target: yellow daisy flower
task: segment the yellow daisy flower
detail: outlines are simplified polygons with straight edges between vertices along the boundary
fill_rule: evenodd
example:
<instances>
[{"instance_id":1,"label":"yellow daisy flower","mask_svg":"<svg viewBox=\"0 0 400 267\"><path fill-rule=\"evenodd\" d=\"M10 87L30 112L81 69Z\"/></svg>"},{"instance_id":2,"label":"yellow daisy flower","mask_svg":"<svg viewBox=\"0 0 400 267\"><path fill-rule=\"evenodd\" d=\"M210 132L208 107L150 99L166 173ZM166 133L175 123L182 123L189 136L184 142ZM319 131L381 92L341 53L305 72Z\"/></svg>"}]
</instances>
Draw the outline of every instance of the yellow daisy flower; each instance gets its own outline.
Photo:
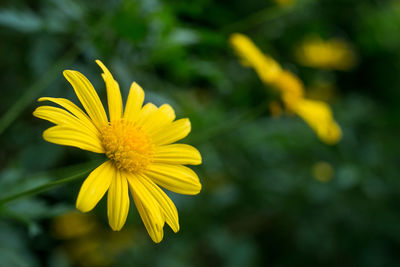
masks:
<instances>
[{"instance_id":1,"label":"yellow daisy flower","mask_svg":"<svg viewBox=\"0 0 400 267\"><path fill-rule=\"evenodd\" d=\"M278 62L268 55L266 55L254 44L250 38L245 35L239 33L235 33L230 36L229 41L240 59L243 65L254 68L262 82L267 85L272 86L280 92L282 100L287 110L295 113L301 117L316 133L320 140L327 144L333 145L340 141L342 137L342 132L339 126L334 119L329 105L323 102L312 100L305 98L305 88L303 83L296 75L289 71L283 69Z\"/></svg>"},{"instance_id":2,"label":"yellow daisy flower","mask_svg":"<svg viewBox=\"0 0 400 267\"><path fill-rule=\"evenodd\" d=\"M104 108L94 88L87 78L78 71L66 70L62 73L71 84L86 113L69 100L62 98L43 97L37 101L50 101L64 108L45 106L38 107L33 113L36 117L50 121L56 125L44 131L43 137L46 141L62 145L72 146L97 153L105 153L109 159L94 170L82 184L75 207L84 213L93 209L108 190L107 204L109 225L115 231L121 230L126 221L130 204L128 187L134 202L149 234L153 241L157 243L163 239L163 229L165 222L171 227L174 232L179 232L179 225L177 209L170 199L159 186L171 191L182 194L193 195L198 194L202 188L199 179L195 172L183 164L196 165L201 164L202 160L199 151L190 145L173 143L187 136L191 130L191 124L188 118L175 120L175 113L172 107L167 104L157 107L151 103L142 106L144 99L144 91L136 82L132 83L124 111L119 86L109 71L100 60L95 60L103 71L102 76L106 84L109 115L108 119Z\"/></svg>"}]
</instances>

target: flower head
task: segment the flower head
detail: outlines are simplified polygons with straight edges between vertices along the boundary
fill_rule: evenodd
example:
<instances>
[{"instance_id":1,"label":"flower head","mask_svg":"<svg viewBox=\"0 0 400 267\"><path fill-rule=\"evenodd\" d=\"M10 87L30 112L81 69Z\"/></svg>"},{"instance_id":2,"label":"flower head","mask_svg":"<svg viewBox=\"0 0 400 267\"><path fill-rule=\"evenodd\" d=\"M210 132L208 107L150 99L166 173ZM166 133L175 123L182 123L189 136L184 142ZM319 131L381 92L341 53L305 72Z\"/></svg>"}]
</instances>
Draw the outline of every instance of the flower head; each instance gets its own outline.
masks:
<instances>
[{"instance_id":1,"label":"flower head","mask_svg":"<svg viewBox=\"0 0 400 267\"><path fill-rule=\"evenodd\" d=\"M296 75L289 71L282 69L279 63L269 56L262 53L252 41L252 40L243 34L235 33L230 36L230 43L244 65L254 68L263 83L274 88L280 92L282 100L287 110L295 113L301 117L316 133L320 140L328 144L335 144L341 139L342 135L341 129L334 119L329 105L323 102L310 100L305 98L305 87L301 80Z\"/></svg>"},{"instance_id":2,"label":"flower head","mask_svg":"<svg viewBox=\"0 0 400 267\"><path fill-rule=\"evenodd\" d=\"M172 107L167 104L157 107L150 103L143 106L144 92L136 82L132 83L124 110L119 86L107 68L98 59L96 61L103 71L102 76L106 84L109 115L108 119L104 108L95 90L86 77L77 71L69 70L64 71L64 75L71 84L86 113L69 100L61 98L42 97L38 101L50 101L62 107L42 106L37 108L33 113L36 117L50 121L56 125L44 131L43 137L46 141L58 144L76 147L97 153L104 153L109 159L94 170L87 178L81 187L76 204L77 209L86 212L91 211L108 191L107 205L109 223L111 228L116 231L120 230L126 222L130 203L128 190L130 191L134 202L149 234L154 242L160 242L163 237L163 227L166 222L175 232L179 231L179 225L177 209L168 196L161 190L160 186L177 193L192 195L199 193L202 188L197 175L184 164L195 165L201 164L201 156L197 149L189 145L173 143L185 137L190 133L191 127L189 119L183 119L175 120L175 113Z\"/></svg>"}]
</instances>

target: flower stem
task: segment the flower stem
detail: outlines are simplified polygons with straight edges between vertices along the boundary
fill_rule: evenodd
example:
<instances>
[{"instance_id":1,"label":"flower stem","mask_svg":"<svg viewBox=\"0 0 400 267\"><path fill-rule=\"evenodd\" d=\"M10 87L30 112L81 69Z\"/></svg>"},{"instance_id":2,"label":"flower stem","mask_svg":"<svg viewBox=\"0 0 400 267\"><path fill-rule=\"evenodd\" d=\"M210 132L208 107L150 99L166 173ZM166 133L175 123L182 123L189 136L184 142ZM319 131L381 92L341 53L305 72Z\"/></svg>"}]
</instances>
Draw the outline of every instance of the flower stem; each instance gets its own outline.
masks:
<instances>
[{"instance_id":1,"label":"flower stem","mask_svg":"<svg viewBox=\"0 0 400 267\"><path fill-rule=\"evenodd\" d=\"M46 191L51 188L53 188L62 184L68 183L83 177L83 176L88 174L93 168L95 166L98 164L98 161L94 162L91 162L83 164L80 164L77 171L73 171L74 173L73 174L61 179L49 182L39 186L20 192L10 195L0 199L0 206L4 205L4 204L17 199L24 197L35 195L42 192ZM72 168L76 168L75 166Z\"/></svg>"}]
</instances>

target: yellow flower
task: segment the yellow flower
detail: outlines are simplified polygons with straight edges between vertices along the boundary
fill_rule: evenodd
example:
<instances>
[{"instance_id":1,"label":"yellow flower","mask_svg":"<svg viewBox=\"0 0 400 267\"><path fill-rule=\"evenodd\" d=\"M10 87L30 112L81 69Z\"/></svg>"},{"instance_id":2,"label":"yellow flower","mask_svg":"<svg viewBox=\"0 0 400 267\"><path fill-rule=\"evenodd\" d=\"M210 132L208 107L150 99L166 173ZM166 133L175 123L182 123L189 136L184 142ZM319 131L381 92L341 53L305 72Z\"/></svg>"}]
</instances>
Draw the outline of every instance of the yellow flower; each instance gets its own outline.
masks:
<instances>
[{"instance_id":1,"label":"yellow flower","mask_svg":"<svg viewBox=\"0 0 400 267\"><path fill-rule=\"evenodd\" d=\"M355 65L356 61L356 57L354 52L348 43L342 40L338 39L332 39L324 41L319 37L312 37L304 40L296 50L296 56L299 63L305 66L327 69L340 70L349 70Z\"/></svg>"},{"instance_id":2,"label":"yellow flower","mask_svg":"<svg viewBox=\"0 0 400 267\"><path fill-rule=\"evenodd\" d=\"M333 118L331 110L329 106L325 103L321 101L305 99L301 99L296 105L292 107L293 111L303 119L316 133L319 138L324 142L328 144L334 144L338 142L342 137L342 133L340 128Z\"/></svg>"},{"instance_id":3,"label":"yellow flower","mask_svg":"<svg viewBox=\"0 0 400 267\"><path fill-rule=\"evenodd\" d=\"M179 231L179 225L177 209L168 196L161 190L160 186L177 193L192 195L199 193L202 187L195 172L183 164L197 165L202 163L201 156L197 149L189 145L173 143L187 136L192 128L188 118L175 120L175 113L171 106L166 104L158 107L150 103L143 106L144 93L141 87L136 83L132 83L124 111L119 86L103 63L97 60L97 64L103 69L102 77L106 83L109 115L108 119L104 108L94 88L87 78L78 71L67 70L63 73L65 77L71 84L86 113L69 100L61 98L42 97L38 101L51 101L65 109L49 106L40 106L34 112L34 116L49 121L57 125L44 131L43 137L46 141L58 144L77 147L84 150L106 154L109 159L93 171L86 179L81 187L76 204L77 209L83 212L87 212L93 209L108 190L107 205L109 226L116 231L120 230L126 222L130 203L128 189L131 193L135 204L150 236L154 242L160 242L163 237L163 229L165 222L171 227L174 232Z\"/></svg>"},{"instance_id":4,"label":"yellow flower","mask_svg":"<svg viewBox=\"0 0 400 267\"><path fill-rule=\"evenodd\" d=\"M337 123L334 121L330 107L326 104L320 101L315 101L304 98L304 94L305 90L302 82L296 75L289 71L282 69L279 63L272 58L263 54L249 38L243 34L235 33L230 36L230 42L235 51L238 55L242 63L248 66L253 67L264 84L271 86L279 91L281 95L282 101L285 105L286 109L299 115L316 133L320 140L328 144L336 144L341 138L341 130Z\"/></svg>"}]
</instances>

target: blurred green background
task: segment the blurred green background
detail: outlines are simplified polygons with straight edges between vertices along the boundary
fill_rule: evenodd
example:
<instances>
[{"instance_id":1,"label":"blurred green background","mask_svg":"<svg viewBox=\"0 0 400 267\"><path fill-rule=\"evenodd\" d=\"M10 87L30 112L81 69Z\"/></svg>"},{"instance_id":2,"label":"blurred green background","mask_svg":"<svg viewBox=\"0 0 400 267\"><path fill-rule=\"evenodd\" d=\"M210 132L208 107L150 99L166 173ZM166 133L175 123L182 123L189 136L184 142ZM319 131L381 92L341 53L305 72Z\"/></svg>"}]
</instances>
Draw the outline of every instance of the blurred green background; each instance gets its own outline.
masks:
<instances>
[{"instance_id":1,"label":"blurred green background","mask_svg":"<svg viewBox=\"0 0 400 267\"><path fill-rule=\"evenodd\" d=\"M158 104L169 103L175 108L178 118L190 117L193 131L184 141L197 147L203 155L203 165L194 168L203 183L203 191L197 196L170 195L179 210L181 229L176 235L166 226L164 241L155 245L148 236L135 208L131 206L127 224L120 233L113 233L107 224L105 198L94 211L84 216L74 213L77 194L85 176L34 196L17 199L0 206L0 266L323 266L395 266L400 264L400 180L398 176L400 143L400 2L393 0L294 0L286 4L281 1L237 0L213 1L209 0L181 1L142 0L138 1L2 0L0 6L0 198L80 173L87 168L87 162L102 159L99 155L45 142L40 135L50 124L31 116L40 96L65 97L78 103L72 89L62 75L64 69L77 69L90 79L105 103L105 89L95 59L101 59L119 82L125 100L131 81L137 81L146 91L146 100ZM328 102L343 131L343 139L335 146L324 145L300 118L287 114L273 117L267 103L277 97L261 82L254 71L241 65L228 43L229 35L235 32L245 33L263 50L300 77L305 84L311 97ZM300 42L309 35L318 35L324 39L340 38L351 44L359 60L349 72L303 67L296 61L295 52Z\"/></svg>"}]
</instances>

